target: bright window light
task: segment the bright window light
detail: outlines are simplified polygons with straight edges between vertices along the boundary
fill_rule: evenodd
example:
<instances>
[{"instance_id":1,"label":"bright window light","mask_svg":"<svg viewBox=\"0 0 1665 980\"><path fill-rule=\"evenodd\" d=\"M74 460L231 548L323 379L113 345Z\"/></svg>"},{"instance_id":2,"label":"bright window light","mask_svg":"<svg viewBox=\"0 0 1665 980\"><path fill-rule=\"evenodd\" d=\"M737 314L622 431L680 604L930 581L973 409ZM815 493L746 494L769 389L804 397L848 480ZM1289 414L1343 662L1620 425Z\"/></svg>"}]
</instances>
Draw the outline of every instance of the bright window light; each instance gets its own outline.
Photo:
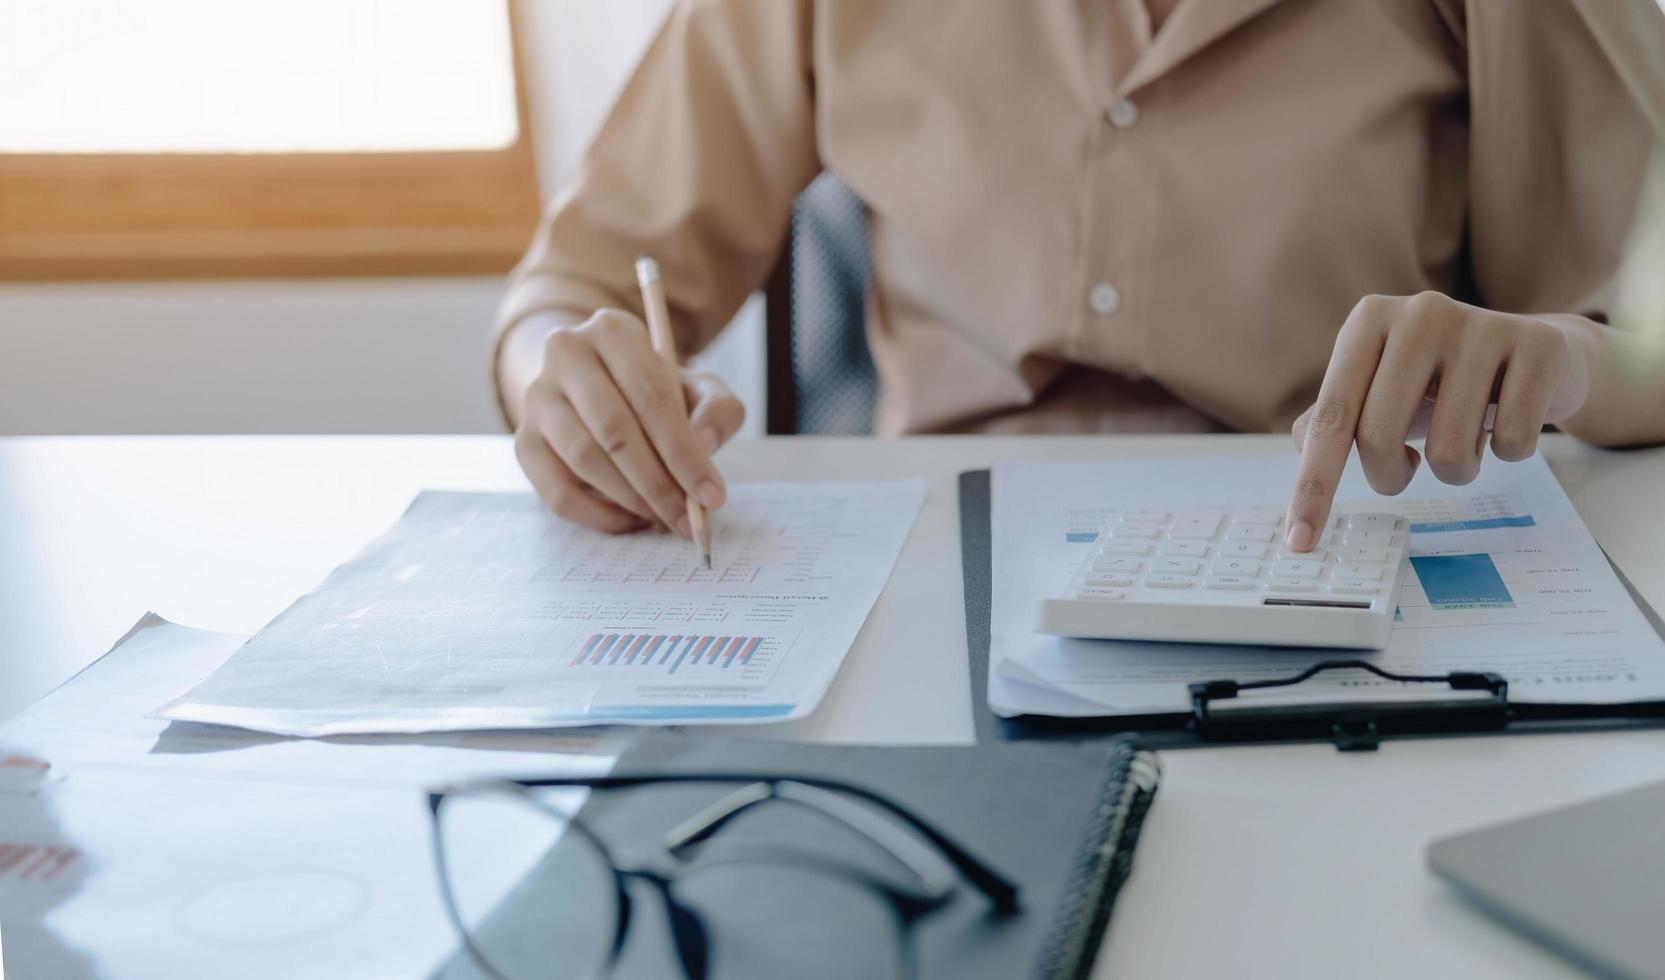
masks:
<instances>
[{"instance_id":1,"label":"bright window light","mask_svg":"<svg viewBox=\"0 0 1665 980\"><path fill-rule=\"evenodd\" d=\"M489 0L0 0L0 153L349 152L498 149L512 144L518 135L511 37L506 3Z\"/></svg>"}]
</instances>

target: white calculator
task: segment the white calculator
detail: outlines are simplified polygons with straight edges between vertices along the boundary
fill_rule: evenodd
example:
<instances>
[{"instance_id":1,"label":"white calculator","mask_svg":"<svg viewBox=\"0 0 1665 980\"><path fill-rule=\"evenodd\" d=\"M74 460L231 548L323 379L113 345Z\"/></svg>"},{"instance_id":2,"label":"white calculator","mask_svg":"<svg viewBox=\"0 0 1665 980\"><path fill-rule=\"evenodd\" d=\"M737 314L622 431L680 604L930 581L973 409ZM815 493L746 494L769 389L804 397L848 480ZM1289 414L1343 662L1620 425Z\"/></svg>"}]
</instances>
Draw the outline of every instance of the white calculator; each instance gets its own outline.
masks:
<instances>
[{"instance_id":1,"label":"white calculator","mask_svg":"<svg viewBox=\"0 0 1665 980\"><path fill-rule=\"evenodd\" d=\"M1275 508L1165 510L1161 508L1125 509L1109 513L1089 553L1062 596L1037 600L1035 621L1038 632L1071 637L1380 649L1387 645L1408 560L1409 522L1395 514L1338 506L1313 552L1294 553L1283 542L1283 511Z\"/></svg>"}]
</instances>

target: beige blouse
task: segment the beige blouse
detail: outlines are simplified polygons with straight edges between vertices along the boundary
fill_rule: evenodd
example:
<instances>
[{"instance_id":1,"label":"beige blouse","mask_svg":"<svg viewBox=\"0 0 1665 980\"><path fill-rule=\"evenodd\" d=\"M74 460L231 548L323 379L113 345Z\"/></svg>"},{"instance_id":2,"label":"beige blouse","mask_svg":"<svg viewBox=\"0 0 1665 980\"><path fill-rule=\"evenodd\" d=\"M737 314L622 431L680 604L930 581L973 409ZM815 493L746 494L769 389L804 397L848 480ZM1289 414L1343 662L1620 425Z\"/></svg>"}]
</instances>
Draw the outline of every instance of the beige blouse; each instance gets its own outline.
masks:
<instances>
[{"instance_id":1,"label":"beige blouse","mask_svg":"<svg viewBox=\"0 0 1665 980\"><path fill-rule=\"evenodd\" d=\"M603 305L638 310L632 258L651 252L662 265L684 356L706 344L764 279L782 242L794 196L825 167L839 174L870 206L874 273L866 320L880 381L879 432L1272 430L1284 428L1315 396L1337 328L1360 296L1438 290L1503 311L1600 314L1630 226L1654 134L1665 129L1665 17L1651 0L1184 0L1153 35L1140 0L686 0L673 9L572 180L554 199L501 309L500 331L541 308L586 314Z\"/></svg>"}]
</instances>

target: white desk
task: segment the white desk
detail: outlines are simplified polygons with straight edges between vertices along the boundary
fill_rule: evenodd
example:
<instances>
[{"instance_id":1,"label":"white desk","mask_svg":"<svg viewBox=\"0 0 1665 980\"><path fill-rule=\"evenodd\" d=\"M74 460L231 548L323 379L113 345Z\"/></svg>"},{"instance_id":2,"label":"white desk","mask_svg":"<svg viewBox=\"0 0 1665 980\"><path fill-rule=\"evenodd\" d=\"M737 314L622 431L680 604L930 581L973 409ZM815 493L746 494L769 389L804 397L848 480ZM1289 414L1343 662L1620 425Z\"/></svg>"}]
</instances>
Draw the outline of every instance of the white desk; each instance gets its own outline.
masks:
<instances>
[{"instance_id":1,"label":"white desk","mask_svg":"<svg viewBox=\"0 0 1665 980\"><path fill-rule=\"evenodd\" d=\"M1146 829L1133 879L1117 907L1098 974L1108 977L1280 976L1564 977L1577 974L1458 902L1423 866L1424 842L1447 832L1665 777L1665 731L1391 742L1376 754L1341 754L1325 746L1201 749L1165 753L1166 779ZM0 719L18 710L90 661L147 609L192 626L250 633L390 523L421 487L514 488L522 485L506 438L176 438L0 439ZM1289 451L1277 437L942 438L889 442L795 439L735 445L721 459L730 479L928 476L930 496L894 575L823 709L785 733L822 740L937 743L970 741L971 722L961 600L955 475L995 460ZM1608 454L1556 438L1546 448L1554 468L1596 536L1652 603L1665 607L1665 451Z\"/></svg>"}]
</instances>

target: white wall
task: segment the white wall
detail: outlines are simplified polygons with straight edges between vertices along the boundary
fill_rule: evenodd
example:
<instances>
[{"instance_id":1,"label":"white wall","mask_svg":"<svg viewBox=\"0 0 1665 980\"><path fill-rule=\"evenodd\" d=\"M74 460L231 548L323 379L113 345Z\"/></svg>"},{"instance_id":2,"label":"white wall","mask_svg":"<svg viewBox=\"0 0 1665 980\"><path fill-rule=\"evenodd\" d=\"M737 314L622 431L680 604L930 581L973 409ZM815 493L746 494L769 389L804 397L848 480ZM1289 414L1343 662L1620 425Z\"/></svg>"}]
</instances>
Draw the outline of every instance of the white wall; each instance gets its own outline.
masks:
<instances>
[{"instance_id":1,"label":"white wall","mask_svg":"<svg viewBox=\"0 0 1665 980\"><path fill-rule=\"evenodd\" d=\"M503 285L495 278L416 279L0 285L0 434L204 432L477 432L498 430L487 381L488 332ZM570 170L664 12L668 0L529 0L523 7L533 45L531 100L542 180L549 190ZM763 382L761 314L753 303L704 360L733 384L751 409L750 425L760 432Z\"/></svg>"}]
</instances>

